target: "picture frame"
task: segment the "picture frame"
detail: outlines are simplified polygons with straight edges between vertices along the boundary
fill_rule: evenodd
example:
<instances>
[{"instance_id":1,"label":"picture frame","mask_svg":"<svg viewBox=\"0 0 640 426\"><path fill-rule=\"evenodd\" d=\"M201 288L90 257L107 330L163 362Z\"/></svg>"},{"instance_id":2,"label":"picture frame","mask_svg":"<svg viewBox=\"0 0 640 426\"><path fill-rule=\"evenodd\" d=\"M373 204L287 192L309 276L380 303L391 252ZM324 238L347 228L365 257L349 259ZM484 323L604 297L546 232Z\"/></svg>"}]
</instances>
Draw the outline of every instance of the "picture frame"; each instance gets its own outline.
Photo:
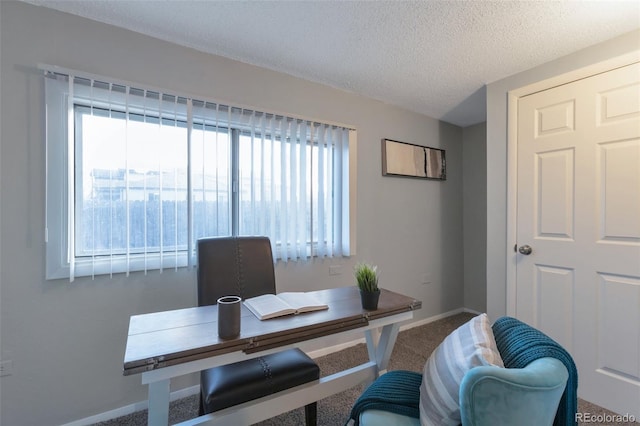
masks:
<instances>
[{"instance_id":1,"label":"picture frame","mask_svg":"<svg viewBox=\"0 0 640 426\"><path fill-rule=\"evenodd\" d=\"M441 149L387 139L382 139L382 172L383 176L396 176L417 178L435 180L446 180L446 161L445 150Z\"/></svg>"}]
</instances>

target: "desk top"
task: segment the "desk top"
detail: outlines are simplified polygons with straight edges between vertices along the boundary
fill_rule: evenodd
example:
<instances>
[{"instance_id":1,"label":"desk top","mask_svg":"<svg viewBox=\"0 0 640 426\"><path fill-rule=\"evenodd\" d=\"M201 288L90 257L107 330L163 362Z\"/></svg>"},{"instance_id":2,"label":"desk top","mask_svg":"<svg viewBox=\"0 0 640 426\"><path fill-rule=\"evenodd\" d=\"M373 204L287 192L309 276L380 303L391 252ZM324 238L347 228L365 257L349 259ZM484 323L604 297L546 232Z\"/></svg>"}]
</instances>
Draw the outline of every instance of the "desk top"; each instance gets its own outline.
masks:
<instances>
[{"instance_id":1,"label":"desk top","mask_svg":"<svg viewBox=\"0 0 640 426\"><path fill-rule=\"evenodd\" d=\"M226 340L220 339L217 334L217 305L207 306L131 316L124 360L123 375L129 375L190 361L237 351L250 353L324 336L365 326L371 320L421 308L420 301L382 288L377 311L362 310L358 288L351 286L311 292L317 298L328 305L330 309L274 318L261 321L243 305L241 313L241 332L238 338Z\"/></svg>"}]
</instances>

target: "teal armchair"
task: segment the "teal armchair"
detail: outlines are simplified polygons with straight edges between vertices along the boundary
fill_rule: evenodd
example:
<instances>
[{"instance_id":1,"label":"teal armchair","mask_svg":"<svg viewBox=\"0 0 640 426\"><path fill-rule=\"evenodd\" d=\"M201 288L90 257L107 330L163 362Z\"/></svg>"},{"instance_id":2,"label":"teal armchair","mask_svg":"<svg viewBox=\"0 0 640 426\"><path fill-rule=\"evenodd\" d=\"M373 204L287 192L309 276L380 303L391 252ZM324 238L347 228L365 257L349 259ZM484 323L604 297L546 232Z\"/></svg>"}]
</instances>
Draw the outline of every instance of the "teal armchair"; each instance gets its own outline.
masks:
<instances>
[{"instance_id":1,"label":"teal armchair","mask_svg":"<svg viewBox=\"0 0 640 426\"><path fill-rule=\"evenodd\" d=\"M462 424L466 426L491 426L502 425L535 426L552 425L563 393L565 389L568 377L567 369L558 359L548 357L535 360L522 369L479 367L471 369L464 377L460 390L460 400Z\"/></svg>"},{"instance_id":2,"label":"teal armchair","mask_svg":"<svg viewBox=\"0 0 640 426\"><path fill-rule=\"evenodd\" d=\"M460 418L463 426L515 426L574 425L577 408L577 371L571 357L561 346L538 330L511 317L502 317L492 325L498 350L506 368L486 365L472 368L463 375L459 390ZM397 369L382 376L369 386L354 405L348 424L359 426L421 426L419 409L421 374Z\"/></svg>"}]
</instances>

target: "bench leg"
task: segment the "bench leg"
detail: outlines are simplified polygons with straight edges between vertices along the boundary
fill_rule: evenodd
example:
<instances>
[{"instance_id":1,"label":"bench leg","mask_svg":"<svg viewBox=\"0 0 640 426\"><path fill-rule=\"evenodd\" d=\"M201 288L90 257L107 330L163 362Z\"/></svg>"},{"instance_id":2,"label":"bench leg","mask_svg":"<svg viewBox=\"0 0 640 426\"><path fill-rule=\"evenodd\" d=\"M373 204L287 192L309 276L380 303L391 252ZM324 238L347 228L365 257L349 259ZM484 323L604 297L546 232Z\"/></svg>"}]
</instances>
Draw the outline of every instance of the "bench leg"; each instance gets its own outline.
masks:
<instances>
[{"instance_id":1,"label":"bench leg","mask_svg":"<svg viewBox=\"0 0 640 426\"><path fill-rule=\"evenodd\" d=\"M148 425L151 426L167 425L169 416L170 388L170 379L160 381L151 383L148 386L149 401L148 414Z\"/></svg>"},{"instance_id":2,"label":"bench leg","mask_svg":"<svg viewBox=\"0 0 640 426\"><path fill-rule=\"evenodd\" d=\"M305 422L306 426L316 426L317 424L317 402L315 402L305 406Z\"/></svg>"}]
</instances>

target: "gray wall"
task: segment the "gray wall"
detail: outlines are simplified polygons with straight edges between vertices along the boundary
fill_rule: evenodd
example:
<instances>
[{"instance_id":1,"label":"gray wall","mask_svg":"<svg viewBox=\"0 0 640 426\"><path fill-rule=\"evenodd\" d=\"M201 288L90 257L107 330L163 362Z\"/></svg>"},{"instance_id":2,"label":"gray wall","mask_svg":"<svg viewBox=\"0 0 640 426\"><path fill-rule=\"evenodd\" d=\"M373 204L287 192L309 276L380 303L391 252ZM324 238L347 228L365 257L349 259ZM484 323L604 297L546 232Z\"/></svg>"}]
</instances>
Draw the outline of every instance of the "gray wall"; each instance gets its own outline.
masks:
<instances>
[{"instance_id":1,"label":"gray wall","mask_svg":"<svg viewBox=\"0 0 640 426\"><path fill-rule=\"evenodd\" d=\"M13 360L13 375L1 378L0 424L7 425L61 424L145 400L147 388L141 385L139 376L123 377L121 371L129 317L135 314L193 306L196 302L194 270L187 269L112 277L82 278L73 282L44 280L44 173L43 80L36 70L37 63L51 64L213 99L352 125L358 129L357 255L352 258L277 265L278 290L307 290L352 285L351 268L358 259L379 264L382 286L422 299L424 308L416 313L418 320L463 307L462 208L462 129L379 102L260 68L209 55L99 23L27 4L4 1L0 2L1 100L2 104L0 165L1 179L0 348L2 360ZM381 177L380 141L383 137L447 149L448 180L444 182ZM190 375L174 384L174 390L198 383ZM333 264L343 265L343 275L329 276L328 269ZM431 276L432 284L421 284L426 273Z\"/></svg>"},{"instance_id":2,"label":"gray wall","mask_svg":"<svg viewBox=\"0 0 640 426\"><path fill-rule=\"evenodd\" d=\"M463 154L462 158L463 188L463 242L464 264L464 307L479 312L486 312L486 250L487 236L485 224L487 216L486 157L486 122L463 128Z\"/></svg>"},{"instance_id":3,"label":"gray wall","mask_svg":"<svg viewBox=\"0 0 640 426\"><path fill-rule=\"evenodd\" d=\"M640 31L635 31L603 43L585 49L551 62L492 83L487 86L487 233L490 237L487 242L487 312L491 318L496 318L507 313L506 289L507 285L507 262L512 260L508 255L507 249L517 242L507 240L507 98L508 92L519 88L635 51L640 50Z\"/></svg>"}]
</instances>

